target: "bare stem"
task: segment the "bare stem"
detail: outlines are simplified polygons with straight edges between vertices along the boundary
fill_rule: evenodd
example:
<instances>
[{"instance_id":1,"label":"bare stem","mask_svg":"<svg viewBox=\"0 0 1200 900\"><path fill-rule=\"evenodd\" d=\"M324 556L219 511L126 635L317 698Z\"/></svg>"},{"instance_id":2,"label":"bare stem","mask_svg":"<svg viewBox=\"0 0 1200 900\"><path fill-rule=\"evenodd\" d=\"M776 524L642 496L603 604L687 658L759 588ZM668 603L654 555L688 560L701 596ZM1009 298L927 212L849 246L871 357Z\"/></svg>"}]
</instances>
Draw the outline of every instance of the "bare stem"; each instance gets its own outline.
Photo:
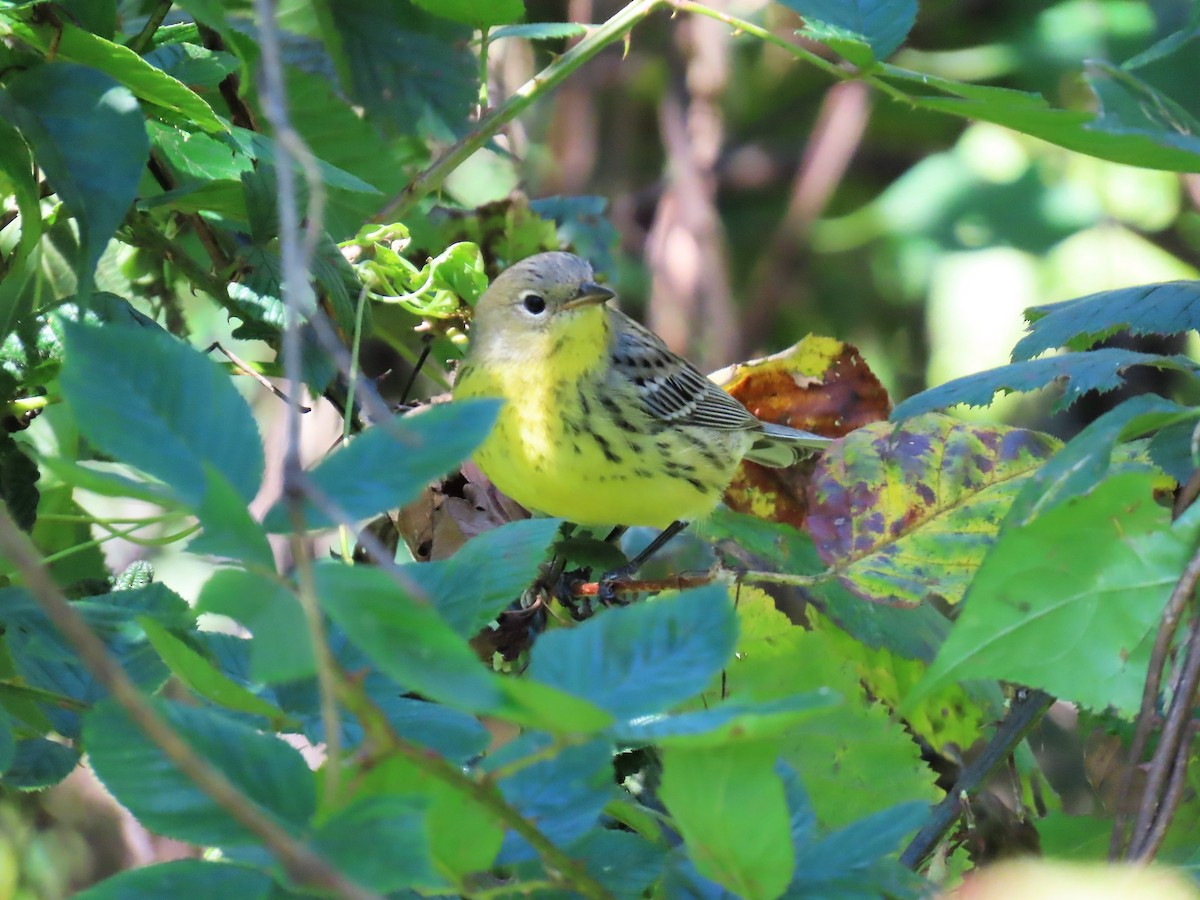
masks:
<instances>
[{"instance_id":1,"label":"bare stem","mask_svg":"<svg viewBox=\"0 0 1200 900\"><path fill-rule=\"evenodd\" d=\"M339 795L341 766L341 728L337 706L334 661L325 639L324 621L314 590L310 548L304 537L304 487L306 480L300 458L302 352L299 328L302 313L318 311L308 271L323 222L325 190L315 159L288 118L280 41L275 24L275 9L271 0L254 0L259 21L262 70L262 96L264 112L277 138L277 203L279 215L281 256L286 306L283 356L289 396L283 481L283 492L292 527L290 541L298 588L296 595L302 607L314 650L326 752L324 771L327 795L332 801ZM299 216L293 159L303 168L310 194L303 235L298 234Z\"/></svg>"},{"instance_id":2,"label":"bare stem","mask_svg":"<svg viewBox=\"0 0 1200 900\"><path fill-rule=\"evenodd\" d=\"M1126 811L1132 790L1135 772L1144 753L1156 718L1158 697L1172 642L1187 604L1194 595L1200 576L1200 548L1197 548L1172 592L1163 613L1153 647L1136 726L1129 753L1129 759L1122 780L1109 850L1110 860L1121 856L1125 841L1128 815Z\"/></svg>"},{"instance_id":3,"label":"bare stem","mask_svg":"<svg viewBox=\"0 0 1200 900\"><path fill-rule=\"evenodd\" d=\"M958 780L945 799L934 808L929 819L901 855L900 862L914 870L931 854L962 813L964 799L968 793L977 788L1002 761L1008 757L1054 701L1050 695L1037 690L1026 690L1024 694L1013 701L1008 713L980 755L962 770Z\"/></svg>"}]
</instances>

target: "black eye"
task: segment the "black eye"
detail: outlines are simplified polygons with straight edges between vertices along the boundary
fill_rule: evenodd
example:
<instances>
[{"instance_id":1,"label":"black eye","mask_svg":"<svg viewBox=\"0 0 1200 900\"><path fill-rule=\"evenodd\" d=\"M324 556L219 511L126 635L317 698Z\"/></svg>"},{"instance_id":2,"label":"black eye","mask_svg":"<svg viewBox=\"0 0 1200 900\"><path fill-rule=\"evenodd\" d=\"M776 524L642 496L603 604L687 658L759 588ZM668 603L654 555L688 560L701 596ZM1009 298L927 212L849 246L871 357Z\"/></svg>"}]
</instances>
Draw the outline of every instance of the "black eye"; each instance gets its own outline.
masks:
<instances>
[{"instance_id":1,"label":"black eye","mask_svg":"<svg viewBox=\"0 0 1200 900\"><path fill-rule=\"evenodd\" d=\"M546 307L546 301L542 296L532 293L528 293L523 298L522 302L525 310L534 315L539 315L545 311Z\"/></svg>"}]
</instances>

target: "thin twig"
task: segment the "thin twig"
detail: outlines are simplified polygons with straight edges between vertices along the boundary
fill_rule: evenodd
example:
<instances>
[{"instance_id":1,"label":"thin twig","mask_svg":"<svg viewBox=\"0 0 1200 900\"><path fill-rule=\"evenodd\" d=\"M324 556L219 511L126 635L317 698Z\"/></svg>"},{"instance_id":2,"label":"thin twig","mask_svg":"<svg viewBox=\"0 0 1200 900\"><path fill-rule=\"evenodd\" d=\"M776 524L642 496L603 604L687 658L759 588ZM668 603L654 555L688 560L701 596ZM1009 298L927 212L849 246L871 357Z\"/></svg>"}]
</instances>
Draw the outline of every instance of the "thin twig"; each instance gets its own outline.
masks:
<instances>
[{"instance_id":1,"label":"thin twig","mask_svg":"<svg viewBox=\"0 0 1200 900\"><path fill-rule=\"evenodd\" d=\"M1175 586L1163 612L1151 655L1136 726L1129 753L1128 762L1121 781L1109 850L1109 859L1119 859L1125 844L1129 804L1136 770L1147 745L1156 718L1159 693L1171 646L1186 606L1194 595L1200 578L1200 547L1197 547Z\"/></svg>"},{"instance_id":2,"label":"thin twig","mask_svg":"<svg viewBox=\"0 0 1200 900\"><path fill-rule=\"evenodd\" d=\"M148 48L157 30L165 19L173 4L172 0L160 0L150 13L145 24L138 34L129 39L125 46L140 55Z\"/></svg>"},{"instance_id":3,"label":"thin twig","mask_svg":"<svg viewBox=\"0 0 1200 900\"><path fill-rule=\"evenodd\" d=\"M933 810L929 819L901 855L900 862L914 871L935 849L963 812L965 797L983 782L996 766L1008 757L1054 701L1053 697L1041 691L1027 690L1012 702L1008 713L980 755L961 771L958 780L950 792Z\"/></svg>"},{"instance_id":4,"label":"thin twig","mask_svg":"<svg viewBox=\"0 0 1200 900\"><path fill-rule=\"evenodd\" d=\"M291 402L288 396L268 379L239 357L223 346L220 342L216 341L206 348L205 353L211 353L215 350L223 354L243 373L257 382L267 390L286 403ZM301 405L299 408L301 413L311 412L311 408Z\"/></svg>"},{"instance_id":5,"label":"thin twig","mask_svg":"<svg viewBox=\"0 0 1200 900\"><path fill-rule=\"evenodd\" d=\"M780 37L768 30L743 19L691 0L667 0L668 5L678 11L705 16L724 23L737 31L749 34L763 41L780 47L792 55L815 66L833 77L843 80L854 77L856 73L826 59L804 47Z\"/></svg>"},{"instance_id":6,"label":"thin twig","mask_svg":"<svg viewBox=\"0 0 1200 900\"><path fill-rule=\"evenodd\" d=\"M1170 768L1170 776L1153 824L1139 849L1141 859L1149 860L1153 858L1162 844L1187 784L1187 770L1191 749L1191 738L1195 735L1190 735L1187 739L1180 741Z\"/></svg>"},{"instance_id":7,"label":"thin twig","mask_svg":"<svg viewBox=\"0 0 1200 900\"><path fill-rule=\"evenodd\" d=\"M239 824L258 837L292 879L301 884L335 892L338 896L363 900L379 900L378 895L354 883L303 844L297 841L235 787L224 774L193 750L160 715L144 697L51 578L32 543L11 518L6 505L0 502L0 552L15 568L47 616L78 653L82 663L126 713L134 725L165 754L174 766Z\"/></svg>"},{"instance_id":8,"label":"thin twig","mask_svg":"<svg viewBox=\"0 0 1200 900\"><path fill-rule=\"evenodd\" d=\"M505 125L609 45L621 40L636 25L656 10L667 5L667 0L634 0L524 84L502 103L481 118L473 129L410 181L401 192L373 218L378 222L402 221L419 200L439 187L447 176L483 146Z\"/></svg>"},{"instance_id":9,"label":"thin twig","mask_svg":"<svg viewBox=\"0 0 1200 900\"><path fill-rule=\"evenodd\" d=\"M277 143L277 199L285 302L285 326L283 344L284 369L289 394L283 479L283 493L292 527L290 543L298 588L296 595L303 610L314 651L327 759L323 768L327 795L332 800L340 794L341 757L341 728L337 706L334 658L325 639L324 619L316 598L312 570L311 549L304 537L304 487L306 480L300 458L300 394L302 382L301 312L317 309L308 271L323 224L325 191L315 159L289 121L281 51L273 0L254 0L260 28L263 109L274 129ZM309 189L303 240L296 230L299 217L293 160L303 168Z\"/></svg>"},{"instance_id":10,"label":"thin twig","mask_svg":"<svg viewBox=\"0 0 1200 900\"><path fill-rule=\"evenodd\" d=\"M1168 824L1174 813L1174 807L1168 807L1165 798L1172 793L1166 786L1175 769L1177 759L1182 752L1181 765L1186 768L1190 731L1197 688L1200 683L1200 618L1194 618L1189 629L1179 687L1174 694L1148 771L1137 818L1133 826L1127 858L1137 860L1145 859L1154 852L1155 846L1152 839L1158 823Z\"/></svg>"}]
</instances>

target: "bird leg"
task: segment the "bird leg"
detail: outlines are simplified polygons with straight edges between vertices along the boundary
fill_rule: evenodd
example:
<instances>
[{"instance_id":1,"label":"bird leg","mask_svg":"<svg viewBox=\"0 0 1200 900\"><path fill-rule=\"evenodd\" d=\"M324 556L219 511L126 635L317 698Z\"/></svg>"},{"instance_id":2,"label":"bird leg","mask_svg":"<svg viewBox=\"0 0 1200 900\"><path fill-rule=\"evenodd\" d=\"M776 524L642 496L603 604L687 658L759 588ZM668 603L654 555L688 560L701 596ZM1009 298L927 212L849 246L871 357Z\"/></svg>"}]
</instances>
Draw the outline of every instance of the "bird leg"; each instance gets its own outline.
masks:
<instances>
[{"instance_id":1,"label":"bird leg","mask_svg":"<svg viewBox=\"0 0 1200 900\"><path fill-rule=\"evenodd\" d=\"M677 520L669 525L632 559L624 565L605 573L599 580L599 587L597 598L603 605L611 605L616 602L616 588L619 583L631 577L656 553L671 540L687 528L688 522Z\"/></svg>"}]
</instances>

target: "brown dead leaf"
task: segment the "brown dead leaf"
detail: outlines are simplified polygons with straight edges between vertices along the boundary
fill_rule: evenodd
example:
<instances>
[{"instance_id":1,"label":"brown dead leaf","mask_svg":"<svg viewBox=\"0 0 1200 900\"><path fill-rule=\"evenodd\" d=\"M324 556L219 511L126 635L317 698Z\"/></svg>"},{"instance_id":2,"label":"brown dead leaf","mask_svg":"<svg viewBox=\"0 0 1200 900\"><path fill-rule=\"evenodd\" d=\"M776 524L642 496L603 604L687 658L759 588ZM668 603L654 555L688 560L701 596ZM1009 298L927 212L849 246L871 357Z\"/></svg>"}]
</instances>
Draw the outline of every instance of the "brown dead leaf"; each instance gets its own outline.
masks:
<instances>
[{"instance_id":1,"label":"brown dead leaf","mask_svg":"<svg viewBox=\"0 0 1200 900\"><path fill-rule=\"evenodd\" d=\"M828 337L809 335L791 348L768 357L734 365L711 377L758 417L766 421L838 438L868 423L886 419L891 407L886 391L853 345ZM745 461L726 492L725 502L731 509L802 528L807 514L806 488L815 466L815 456L786 469L772 469Z\"/></svg>"},{"instance_id":2,"label":"brown dead leaf","mask_svg":"<svg viewBox=\"0 0 1200 900\"><path fill-rule=\"evenodd\" d=\"M522 507L499 492L473 462L466 462L460 471L427 488L418 499L400 510L397 528L417 561L441 560L449 557L470 538L510 521L529 518L529 513Z\"/></svg>"}]
</instances>

